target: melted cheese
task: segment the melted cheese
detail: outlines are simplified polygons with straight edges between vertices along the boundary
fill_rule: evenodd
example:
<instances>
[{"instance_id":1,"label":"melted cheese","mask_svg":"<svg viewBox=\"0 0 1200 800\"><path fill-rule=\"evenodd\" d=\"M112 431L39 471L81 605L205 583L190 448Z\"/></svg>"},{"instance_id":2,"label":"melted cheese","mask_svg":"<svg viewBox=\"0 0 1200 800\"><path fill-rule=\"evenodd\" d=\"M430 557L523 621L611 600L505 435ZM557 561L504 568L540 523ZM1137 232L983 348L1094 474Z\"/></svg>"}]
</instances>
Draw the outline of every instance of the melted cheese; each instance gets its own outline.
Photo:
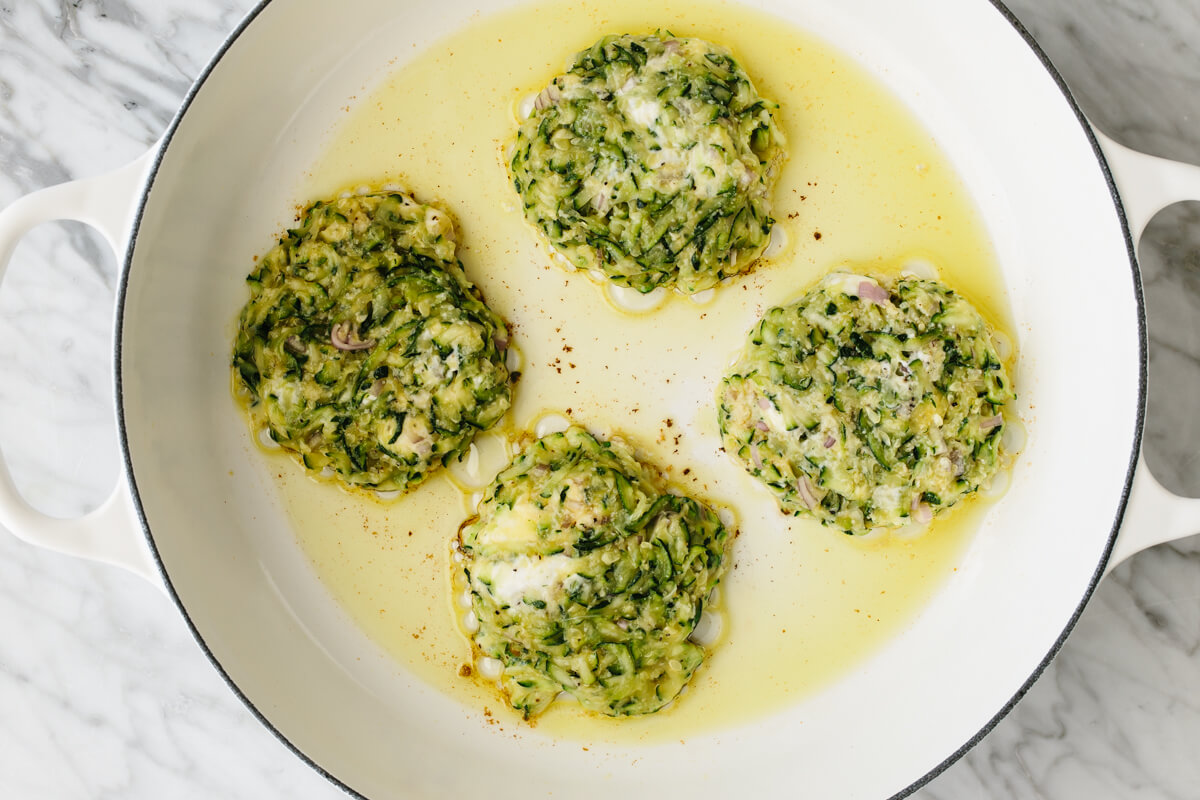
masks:
<instances>
[{"instance_id":1,"label":"melted cheese","mask_svg":"<svg viewBox=\"0 0 1200 800\"><path fill-rule=\"evenodd\" d=\"M556 603L566 581L577 570L578 564L576 558L559 554L544 557L521 555L511 561L496 565L490 575L484 576L491 580L491 595L499 602L512 605L524 599L537 599L549 604Z\"/></svg>"},{"instance_id":2,"label":"melted cheese","mask_svg":"<svg viewBox=\"0 0 1200 800\"><path fill-rule=\"evenodd\" d=\"M481 530L478 536L478 543L481 548L495 547L516 548L522 545L527 545L532 548L537 542L538 518L545 513L530 502L521 502L505 512L497 514L486 527Z\"/></svg>"}]
</instances>

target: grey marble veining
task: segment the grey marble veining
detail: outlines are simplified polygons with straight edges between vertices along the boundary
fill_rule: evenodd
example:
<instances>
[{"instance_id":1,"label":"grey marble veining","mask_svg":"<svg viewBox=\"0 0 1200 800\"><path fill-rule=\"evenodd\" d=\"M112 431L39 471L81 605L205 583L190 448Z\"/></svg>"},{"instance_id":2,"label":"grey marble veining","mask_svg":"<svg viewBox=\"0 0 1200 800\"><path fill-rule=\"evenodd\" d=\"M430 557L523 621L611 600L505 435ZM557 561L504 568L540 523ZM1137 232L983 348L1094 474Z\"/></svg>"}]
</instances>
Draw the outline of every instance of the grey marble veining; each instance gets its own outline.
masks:
<instances>
[{"instance_id":1,"label":"grey marble veining","mask_svg":"<svg viewBox=\"0 0 1200 800\"><path fill-rule=\"evenodd\" d=\"M1197 312L1200 307L1200 203L1185 203L1167 209L1154 220L1144 242L1140 260L1147 303L1150 309L1148 324L1151 341L1150 380L1151 384L1145 437L1147 458L1152 469L1162 482L1174 491L1200 497L1200 386L1200 323Z\"/></svg>"},{"instance_id":2,"label":"grey marble veining","mask_svg":"<svg viewBox=\"0 0 1200 800\"><path fill-rule=\"evenodd\" d=\"M251 716L207 663L175 611L156 591L123 572L43 552L0 533L0 798L336 798L344 795L296 758ZM921 800L1044 798L1048 800L1194 800L1200 796L1200 540L1196 537L1139 554L1103 582L1062 652L1017 707L969 754L917 793ZM144 151L163 131L195 75L249 7L251 0L110 0L98 2L0 0L0 206L35 188L116 167ZM101 502L117 472L108 376L110 313L117 266L97 236L79 225L50 225L23 241L0 292L0 442L23 491L42 509L75 515ZM1010 5L1057 64L1090 119L1127 146L1200 164L1200 5L1193 0L1021 0ZM1141 249L1152 340L1147 457L1155 473L1170 489L1200 494L1200 203L1171 208L1153 222Z\"/></svg>"}]
</instances>

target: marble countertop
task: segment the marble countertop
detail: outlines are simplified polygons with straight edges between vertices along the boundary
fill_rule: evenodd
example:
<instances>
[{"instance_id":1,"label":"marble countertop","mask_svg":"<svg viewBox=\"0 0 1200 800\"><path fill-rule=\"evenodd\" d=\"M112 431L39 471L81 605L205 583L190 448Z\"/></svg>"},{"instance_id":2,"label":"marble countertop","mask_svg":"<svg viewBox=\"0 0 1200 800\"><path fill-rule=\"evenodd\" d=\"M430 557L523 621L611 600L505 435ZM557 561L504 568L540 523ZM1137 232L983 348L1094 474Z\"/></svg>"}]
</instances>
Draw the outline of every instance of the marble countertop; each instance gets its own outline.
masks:
<instances>
[{"instance_id":1,"label":"marble countertop","mask_svg":"<svg viewBox=\"0 0 1200 800\"><path fill-rule=\"evenodd\" d=\"M0 798L337 798L345 795L294 756L249 714L202 655L175 609L156 589L119 570L41 551L0 533ZM921 800L977 798L1193 800L1200 795L1200 537L1139 553L1104 580L1063 650L1014 710L968 755L917 793ZM253 0L0 0L0 207L35 188L116 168L140 154L162 133L192 80ZM98 235L79 224L45 225L22 241L0 293L0 441L22 491L42 510L69 516L97 506L115 479L118 461L110 392L111 307L118 266ZM1010 7L1047 50L1091 119L1120 142L1159 155L1200 164L1200 5L1194 0L1015 0ZM1173 491L1200 494L1200 204L1169 208L1153 223L1141 248L1151 332L1151 389L1146 440L1147 459L1156 475Z\"/></svg>"}]
</instances>

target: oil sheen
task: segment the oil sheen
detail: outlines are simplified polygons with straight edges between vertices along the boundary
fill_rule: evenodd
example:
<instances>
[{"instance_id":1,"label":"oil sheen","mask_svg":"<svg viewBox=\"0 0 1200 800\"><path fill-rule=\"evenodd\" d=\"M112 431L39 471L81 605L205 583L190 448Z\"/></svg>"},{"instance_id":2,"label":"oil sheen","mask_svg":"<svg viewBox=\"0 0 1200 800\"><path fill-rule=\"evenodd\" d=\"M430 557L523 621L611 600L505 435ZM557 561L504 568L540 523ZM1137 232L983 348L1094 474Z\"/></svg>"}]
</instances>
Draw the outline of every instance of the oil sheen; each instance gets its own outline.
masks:
<instances>
[{"instance_id":1,"label":"oil sheen","mask_svg":"<svg viewBox=\"0 0 1200 800\"><path fill-rule=\"evenodd\" d=\"M268 456L300 543L337 602L391 658L510 733L616 742L675 739L781 710L834 681L906 628L953 572L987 508L979 501L965 504L917 538L879 535L858 539L780 514L771 496L719 450L714 403L716 385L758 316L770 306L793 301L831 269L892 273L915 260L934 265L943 280L970 298L998 330L1010 331L1004 290L987 235L962 185L927 133L892 96L854 63L819 40L752 11L725 5L608 0L593 4L534 5L480 20L396 70L341 118L326 151L296 188L298 205L359 186L398 185L451 211L458 221L463 264L492 307L510 321L523 361L508 433L527 428L549 411L563 414L602 435L622 435L681 488L733 512L738 531L720 598L724 630L708 661L674 707L647 718L615 721L586 715L571 703L558 702L532 729L512 714L487 680L462 675L472 656L451 579L450 543L470 511L470 487L442 473L405 497L385 502L312 479L284 455ZM651 32L658 27L730 46L763 96L777 101L790 156L775 192L775 216L787 242L778 253L701 301L672 295L651 313L621 312L586 274L564 271L524 221L506 170L506 151L515 134L517 106L563 68L570 56L609 32ZM505 448L492 446L481 471L497 467Z\"/></svg>"}]
</instances>

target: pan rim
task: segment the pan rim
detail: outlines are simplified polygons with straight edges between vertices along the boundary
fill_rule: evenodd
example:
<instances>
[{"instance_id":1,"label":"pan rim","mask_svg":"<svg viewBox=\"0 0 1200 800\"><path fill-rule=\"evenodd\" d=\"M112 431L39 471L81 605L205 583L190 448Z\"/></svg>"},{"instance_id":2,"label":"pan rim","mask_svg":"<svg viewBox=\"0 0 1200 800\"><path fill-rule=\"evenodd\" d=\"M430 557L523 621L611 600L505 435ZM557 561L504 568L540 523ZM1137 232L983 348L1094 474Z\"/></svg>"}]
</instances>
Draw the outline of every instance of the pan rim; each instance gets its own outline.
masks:
<instances>
[{"instance_id":1,"label":"pan rim","mask_svg":"<svg viewBox=\"0 0 1200 800\"><path fill-rule=\"evenodd\" d=\"M1092 128L1062 76L1035 39L1002 0L986 0L1028 45L1057 87L1076 118L1098 162L1118 216L1132 274L1138 338L1138 390L1133 441L1122 492L1102 555L1080 600L1054 643L1010 699L969 739L921 777L891 796L890 800L908 797L946 770L982 740L1010 712L1036 682L1061 649L1103 577L1126 511L1142 442L1148 391L1148 340L1145 302L1135 245L1113 175ZM162 560L144 510L130 452L123 388L122 348L129 277L146 206L165 153L195 99L223 57L274 0L259 0L216 50L190 88L158 143L138 199L117 287L114 321L114 395L120 456L137 518L164 586L199 647L231 691L276 739L326 780L355 798L370 799L327 770L279 730L240 688L209 647L176 590Z\"/></svg>"}]
</instances>

